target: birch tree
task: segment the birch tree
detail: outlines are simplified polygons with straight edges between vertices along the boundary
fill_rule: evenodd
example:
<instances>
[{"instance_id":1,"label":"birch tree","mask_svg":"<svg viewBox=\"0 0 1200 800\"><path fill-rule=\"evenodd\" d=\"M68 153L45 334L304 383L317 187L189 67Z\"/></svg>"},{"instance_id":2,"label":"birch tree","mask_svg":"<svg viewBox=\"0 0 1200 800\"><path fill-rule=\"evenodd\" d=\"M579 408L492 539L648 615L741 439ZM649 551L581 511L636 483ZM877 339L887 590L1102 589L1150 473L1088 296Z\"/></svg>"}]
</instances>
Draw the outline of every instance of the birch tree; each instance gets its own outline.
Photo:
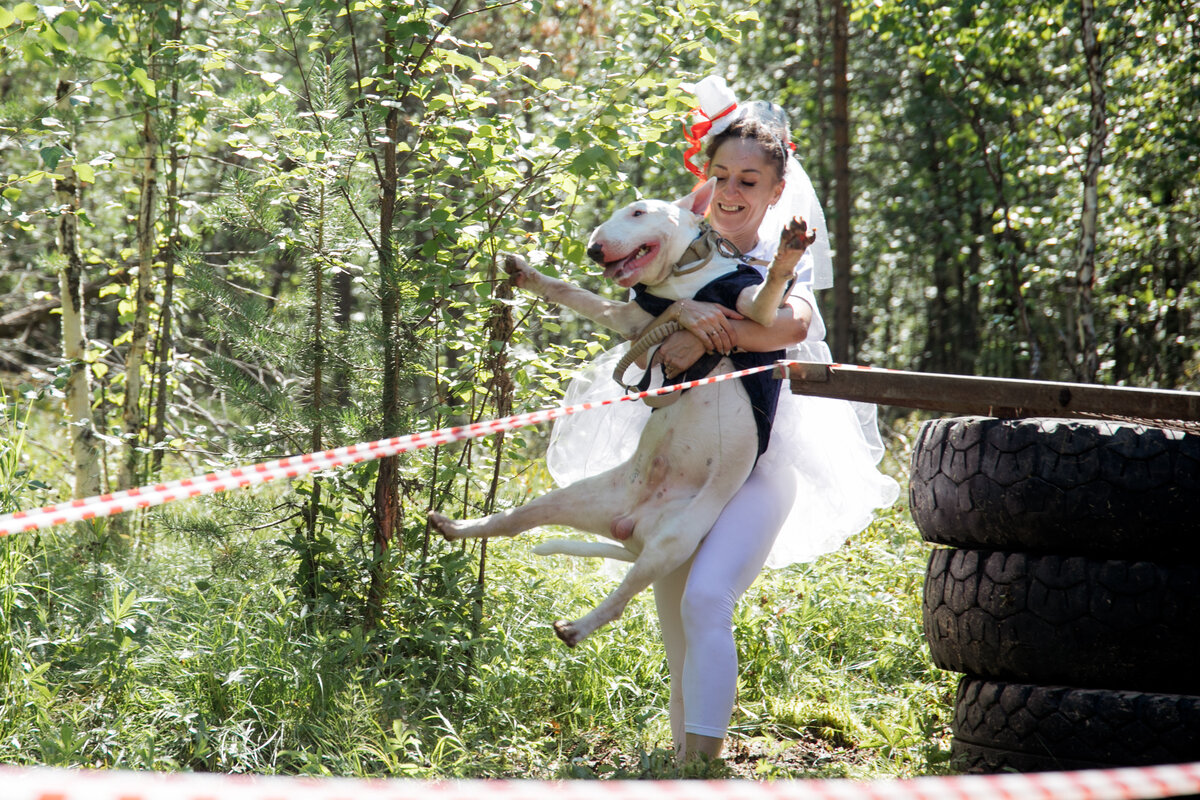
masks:
<instances>
[{"instance_id":1,"label":"birch tree","mask_svg":"<svg viewBox=\"0 0 1200 800\"><path fill-rule=\"evenodd\" d=\"M84 321L83 278L84 267L79 245L78 216L80 209L80 181L72 148L73 142L68 140L67 147L58 149L62 156L52 166L58 176L55 180L55 192L58 203L57 236L61 264L59 272L61 307L62 351L67 376L65 394L70 433L74 480L74 497L81 498L99 494L101 487L102 445L96 434L91 408L92 393L87 355L88 345ZM73 81L63 78L58 81L56 96L60 117L70 126L69 99L74 89Z\"/></svg>"}]
</instances>

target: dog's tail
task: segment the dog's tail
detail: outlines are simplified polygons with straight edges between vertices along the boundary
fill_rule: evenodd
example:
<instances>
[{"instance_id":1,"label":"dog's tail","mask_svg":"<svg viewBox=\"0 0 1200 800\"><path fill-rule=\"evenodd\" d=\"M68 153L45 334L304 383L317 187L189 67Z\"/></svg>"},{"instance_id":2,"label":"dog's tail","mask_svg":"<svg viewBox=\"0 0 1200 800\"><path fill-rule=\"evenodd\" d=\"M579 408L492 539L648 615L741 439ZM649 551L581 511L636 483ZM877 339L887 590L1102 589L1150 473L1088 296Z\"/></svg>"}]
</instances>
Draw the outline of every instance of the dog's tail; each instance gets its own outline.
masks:
<instances>
[{"instance_id":1,"label":"dog's tail","mask_svg":"<svg viewBox=\"0 0 1200 800\"><path fill-rule=\"evenodd\" d=\"M588 542L565 539L552 539L536 545L532 549L535 554L542 556L558 554L585 557L595 557L608 558L630 562L635 561L635 555L623 547L618 545L598 542Z\"/></svg>"}]
</instances>

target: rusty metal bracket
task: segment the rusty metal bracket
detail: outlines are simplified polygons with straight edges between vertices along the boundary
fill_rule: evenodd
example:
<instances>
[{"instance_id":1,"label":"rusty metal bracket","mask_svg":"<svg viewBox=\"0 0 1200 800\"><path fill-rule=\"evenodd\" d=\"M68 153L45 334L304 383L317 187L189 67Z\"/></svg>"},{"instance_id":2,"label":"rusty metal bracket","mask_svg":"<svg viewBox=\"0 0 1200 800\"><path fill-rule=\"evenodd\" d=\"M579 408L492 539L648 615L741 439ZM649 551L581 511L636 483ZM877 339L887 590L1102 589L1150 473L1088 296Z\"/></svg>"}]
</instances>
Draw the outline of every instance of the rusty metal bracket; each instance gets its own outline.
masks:
<instances>
[{"instance_id":1,"label":"rusty metal bracket","mask_svg":"<svg viewBox=\"0 0 1200 800\"><path fill-rule=\"evenodd\" d=\"M1200 420L1200 392L1105 386L1086 384L939 374L810 362L779 362L775 375L789 380L793 393L960 414L1009 418L1039 416L1075 418L1127 419L1171 427L1170 422L1182 422L1187 429L1195 429Z\"/></svg>"}]
</instances>

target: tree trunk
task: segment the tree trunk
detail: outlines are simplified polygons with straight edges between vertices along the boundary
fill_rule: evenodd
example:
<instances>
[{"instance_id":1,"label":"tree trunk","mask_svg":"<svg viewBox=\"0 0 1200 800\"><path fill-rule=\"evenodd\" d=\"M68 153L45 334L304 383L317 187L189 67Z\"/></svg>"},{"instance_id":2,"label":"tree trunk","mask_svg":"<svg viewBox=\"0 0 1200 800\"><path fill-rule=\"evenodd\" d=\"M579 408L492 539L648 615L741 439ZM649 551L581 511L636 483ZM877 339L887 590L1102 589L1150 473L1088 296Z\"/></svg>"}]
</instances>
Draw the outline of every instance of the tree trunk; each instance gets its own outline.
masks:
<instances>
[{"instance_id":1,"label":"tree trunk","mask_svg":"<svg viewBox=\"0 0 1200 800\"><path fill-rule=\"evenodd\" d=\"M353 307L353 283L351 274L345 270L341 270L333 277L332 286L335 299L333 322L339 332L344 335L350 332ZM337 368L332 379L334 383L333 392L337 403L343 407L348 407L351 401L351 391L350 387L351 373L348 367L342 366Z\"/></svg>"},{"instance_id":2,"label":"tree trunk","mask_svg":"<svg viewBox=\"0 0 1200 800\"><path fill-rule=\"evenodd\" d=\"M77 216L80 206L79 184L72 157L66 153L57 166L57 173L64 176L55 180L55 191L61 210L57 225L58 247L64 262L60 271L61 319L63 354L68 370L68 377L65 391L74 468L74 497L79 498L100 494L101 488L102 445L96 435L91 408L90 370L86 361L87 342L82 289L83 263L79 246ZM57 99L60 106L65 106L72 90L72 82L61 79L57 86Z\"/></svg>"},{"instance_id":3,"label":"tree trunk","mask_svg":"<svg viewBox=\"0 0 1200 800\"><path fill-rule=\"evenodd\" d=\"M835 205L833 217L835 222L834 248L835 300L832 351L835 361L848 362L852 360L851 330L853 313L853 297L851 279L852 250L851 239L851 197L849 156L850 148L850 132L847 59L848 39L848 9L845 0L834 2L833 31L833 109Z\"/></svg>"},{"instance_id":4,"label":"tree trunk","mask_svg":"<svg viewBox=\"0 0 1200 800\"><path fill-rule=\"evenodd\" d=\"M324 383L325 349L323 324L324 308L323 256L325 249L325 237L327 189L323 184L319 186L318 217L318 236L315 252L311 257L311 276L313 295L311 311L313 364L312 369L312 392L311 409L313 418L310 442L310 452L318 452L324 449L322 424ZM315 601L319 593L318 572L316 557L316 534L320 513L322 485L320 477L314 477L312 491L305 517L306 549L302 556L302 592L309 601Z\"/></svg>"},{"instance_id":5,"label":"tree trunk","mask_svg":"<svg viewBox=\"0 0 1200 800\"><path fill-rule=\"evenodd\" d=\"M822 0L817 0L815 7L815 21L813 26L816 57L815 62L815 83L813 95L815 106L815 120L813 128L815 139L815 163L806 165L806 169L815 183L818 198L828 198L834 196L830 190L830 171L828 167L828 147L830 139L830 119L826 109L826 104L832 60L829 56L831 23L827 18L827 11Z\"/></svg>"},{"instance_id":6,"label":"tree trunk","mask_svg":"<svg viewBox=\"0 0 1200 800\"><path fill-rule=\"evenodd\" d=\"M488 278L495 288L494 295L496 300L489 326L491 342L499 344L488 359L488 367L492 377L496 418L508 417L512 412L513 383L507 365L507 353L514 329L511 300L513 295L511 283L499 279L494 261ZM482 513L489 514L494 511L500 483L500 474L505 438L504 432L495 435L492 477ZM472 617L473 628L477 634L482 620L487 557L487 539L482 539L480 549L479 571L477 577L475 604Z\"/></svg>"},{"instance_id":7,"label":"tree trunk","mask_svg":"<svg viewBox=\"0 0 1200 800\"><path fill-rule=\"evenodd\" d=\"M1077 306L1076 313L1076 339L1079 352L1077 363L1077 379L1082 382L1095 382L1099 369L1099 356L1094 312L1095 255L1098 221L1098 182L1107 136L1106 96L1100 45L1096 33L1093 0L1081 0L1081 36L1090 90L1090 125L1088 146L1083 179L1083 195L1076 272Z\"/></svg>"},{"instance_id":8,"label":"tree trunk","mask_svg":"<svg viewBox=\"0 0 1200 800\"><path fill-rule=\"evenodd\" d=\"M154 406L152 429L150 437L152 452L149 478L156 481L161 471L167 412L170 396L170 383L168 379L173 338L171 328L175 270L180 245L179 226L180 205L178 128L179 82L177 71L173 71L171 87L170 126L170 142L167 152L167 166L165 194L167 244L164 255L164 283L162 304L153 360L154 380L152 391ZM177 41L182 40L182 7L177 7L173 38Z\"/></svg>"},{"instance_id":9,"label":"tree trunk","mask_svg":"<svg viewBox=\"0 0 1200 800\"><path fill-rule=\"evenodd\" d=\"M383 151L383 168L381 177L378 255L380 262L380 301L384 347L382 399L383 436L396 436L399 432L400 363L399 310L399 280L394 231L398 184L397 144L401 119L397 104L390 104L385 120L386 138L381 144ZM372 627L379 617L387 594L387 581L384 558L394 536L399 514L398 475L398 456L389 456L380 460L373 499L373 553L366 616L367 626ZM383 49L385 64L389 71L396 72L396 43L394 31L389 25L385 33Z\"/></svg>"},{"instance_id":10,"label":"tree trunk","mask_svg":"<svg viewBox=\"0 0 1200 800\"><path fill-rule=\"evenodd\" d=\"M125 391L122 420L122 427L125 439L119 482L119 489L132 488L138 484L138 465L142 431L141 392L142 387L141 372L147 347L150 313L154 300L153 265L156 254L156 233L155 224L157 181L158 137L155 113L148 97L142 117L141 141L143 153L137 225L138 264L134 323L125 361ZM152 39L148 48L147 59L151 79L158 77L152 61L156 56Z\"/></svg>"}]
</instances>

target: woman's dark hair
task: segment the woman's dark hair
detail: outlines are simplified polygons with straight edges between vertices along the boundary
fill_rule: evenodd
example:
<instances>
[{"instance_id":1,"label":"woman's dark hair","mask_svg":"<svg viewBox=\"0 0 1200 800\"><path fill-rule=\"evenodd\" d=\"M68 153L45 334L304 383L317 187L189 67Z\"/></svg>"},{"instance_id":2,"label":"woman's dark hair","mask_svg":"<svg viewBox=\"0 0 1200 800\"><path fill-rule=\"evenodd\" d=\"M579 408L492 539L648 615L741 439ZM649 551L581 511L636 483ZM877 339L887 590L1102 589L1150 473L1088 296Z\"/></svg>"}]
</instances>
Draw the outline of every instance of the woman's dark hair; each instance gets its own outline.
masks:
<instances>
[{"instance_id":1,"label":"woman's dark hair","mask_svg":"<svg viewBox=\"0 0 1200 800\"><path fill-rule=\"evenodd\" d=\"M746 139L754 141L760 145L775 168L779 179L784 178L789 151L790 132L786 114L780 106L762 101L752 101L742 105L742 114L722 132L711 139L706 148L706 155L710 162L722 143L734 139Z\"/></svg>"}]
</instances>

